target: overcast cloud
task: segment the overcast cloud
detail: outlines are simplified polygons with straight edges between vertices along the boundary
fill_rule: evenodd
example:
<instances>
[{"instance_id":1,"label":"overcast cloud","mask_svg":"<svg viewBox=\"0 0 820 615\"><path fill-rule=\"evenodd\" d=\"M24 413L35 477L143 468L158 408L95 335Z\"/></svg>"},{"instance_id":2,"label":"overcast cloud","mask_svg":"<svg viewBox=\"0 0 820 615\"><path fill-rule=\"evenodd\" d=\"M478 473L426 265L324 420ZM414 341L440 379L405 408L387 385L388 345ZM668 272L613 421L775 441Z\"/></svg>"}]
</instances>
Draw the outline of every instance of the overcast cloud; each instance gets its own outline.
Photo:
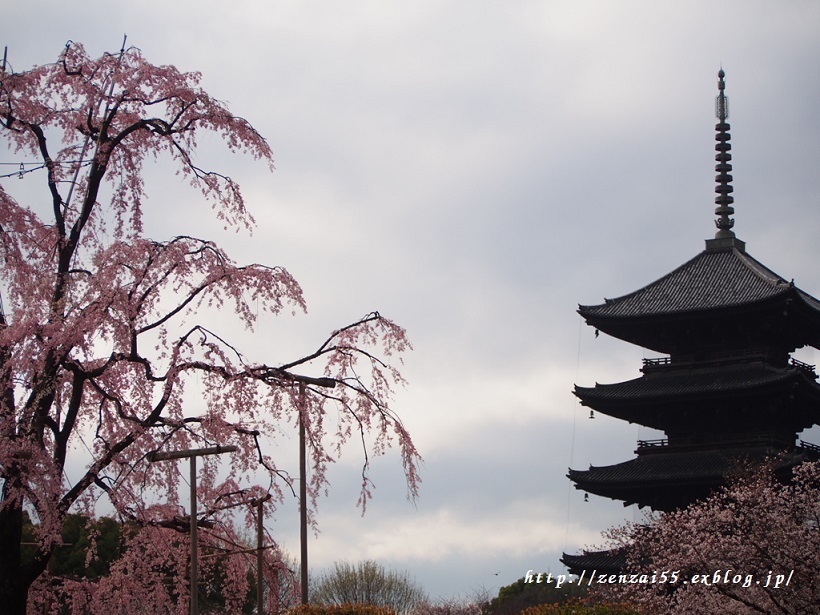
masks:
<instances>
[{"instance_id":1,"label":"overcast cloud","mask_svg":"<svg viewBox=\"0 0 820 615\"><path fill-rule=\"evenodd\" d=\"M574 309L638 289L697 254L714 231L714 102L717 70L724 66L730 101L737 233L752 255L809 293L820 296L817 235L820 228L820 4L813 2L592 2L423 0L400 3L377 1L211 1L143 2L13 0L4 7L1 40L16 71L54 60L68 39L83 43L92 55L119 49L123 34L152 62L202 72L204 88L254 124L275 151L276 173L243 157L226 157L217 140L204 144L203 160L241 182L258 226L253 235L226 233L203 213L198 196L161 168L151 169L145 230L158 240L182 233L215 239L239 261L283 265L303 284L310 314L268 321L248 343L250 356L275 363L314 348L328 331L375 309L406 327L416 348L406 361L408 385L395 402L425 459L421 498L408 503L397 454L374 462L375 499L363 518L355 507L361 458L354 449L331 471L332 493L319 504L319 535L310 544L312 566L369 558L409 571L434 597L496 590L532 569L563 571L558 556L597 541L601 529L641 514L594 495L587 504L564 476L567 470L631 459L636 440L651 433L601 416L591 422L570 392L574 383L612 382L637 376L644 350L592 333ZM295 500L269 520L270 531L295 555L299 549ZM820 444L818 432L803 436Z\"/></svg>"}]
</instances>

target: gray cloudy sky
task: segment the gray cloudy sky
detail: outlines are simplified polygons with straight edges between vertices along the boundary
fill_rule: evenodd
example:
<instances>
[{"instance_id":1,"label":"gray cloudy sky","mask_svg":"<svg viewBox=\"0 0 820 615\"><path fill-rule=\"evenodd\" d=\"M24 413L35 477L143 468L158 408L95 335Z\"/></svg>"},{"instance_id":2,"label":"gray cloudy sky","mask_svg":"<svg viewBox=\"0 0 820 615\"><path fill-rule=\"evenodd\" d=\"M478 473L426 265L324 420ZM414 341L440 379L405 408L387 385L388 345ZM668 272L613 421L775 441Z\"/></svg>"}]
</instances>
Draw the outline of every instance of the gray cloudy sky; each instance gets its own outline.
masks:
<instances>
[{"instance_id":1,"label":"gray cloudy sky","mask_svg":"<svg viewBox=\"0 0 820 615\"><path fill-rule=\"evenodd\" d=\"M755 257L814 296L820 295L817 236L820 228L820 2L524 1L331 1L191 0L142 2L13 0L4 6L2 38L16 71L54 60L68 39L83 43L92 55L119 49L124 32L151 62L202 71L204 87L254 124L275 149L276 173L243 157L221 159L217 141L205 144L204 158L242 183L259 227L251 237L229 233L198 212L198 196L158 168L150 172L147 231L159 240L183 232L217 240L239 261L284 265L301 281L310 306L308 316L269 321L249 343L252 356L277 362L313 348L329 330L376 309L406 327L416 348L405 365L410 384L395 403L425 459L421 498L408 503L397 454L375 462L376 497L363 518L355 507L361 458L354 449L332 471L333 492L319 506L320 535L310 545L313 566L370 558L409 572L434 596L463 595L513 582L531 568L564 572L557 557L599 540L599 531L640 513L569 488L565 470L631 459L636 440L652 433L599 416L592 422L571 394L572 385L635 378L645 351L602 336L596 340L574 309L638 289L694 256L714 232L714 101L717 69L725 68L732 123L737 231ZM298 553L296 505L293 501L269 521L271 531L294 554Z\"/></svg>"}]
</instances>

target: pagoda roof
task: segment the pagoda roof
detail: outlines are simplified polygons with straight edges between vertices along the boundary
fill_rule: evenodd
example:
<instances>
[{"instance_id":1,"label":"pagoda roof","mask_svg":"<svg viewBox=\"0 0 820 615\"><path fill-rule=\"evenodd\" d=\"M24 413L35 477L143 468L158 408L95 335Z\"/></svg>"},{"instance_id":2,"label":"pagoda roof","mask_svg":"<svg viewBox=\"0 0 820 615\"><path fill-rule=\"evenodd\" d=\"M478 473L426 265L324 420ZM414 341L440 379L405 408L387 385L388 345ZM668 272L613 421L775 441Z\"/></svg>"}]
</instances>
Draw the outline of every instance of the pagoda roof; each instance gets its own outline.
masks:
<instances>
[{"instance_id":1,"label":"pagoda roof","mask_svg":"<svg viewBox=\"0 0 820 615\"><path fill-rule=\"evenodd\" d=\"M795 291L798 296L820 316L820 301L800 290L766 267L743 250L733 248L729 250L705 250L667 275L636 291L615 299L606 299L603 304L589 306L581 305L578 311L586 318L627 318L687 313L693 311L710 310L754 304Z\"/></svg>"},{"instance_id":2,"label":"pagoda roof","mask_svg":"<svg viewBox=\"0 0 820 615\"><path fill-rule=\"evenodd\" d=\"M613 465L597 467L591 465L587 471L569 469L568 476L578 489L602 496L625 501L625 505L635 503L665 510L674 508L678 505L677 498L683 502L691 501L686 489L700 492L704 495L725 482L725 477L744 459L761 461L768 457L780 456L777 462L777 469L791 468L805 460L817 457L812 451L797 447L788 452L768 446L732 449L670 452L659 454L645 454L628 461ZM667 499L671 505L665 506L661 503Z\"/></svg>"},{"instance_id":3,"label":"pagoda roof","mask_svg":"<svg viewBox=\"0 0 820 615\"><path fill-rule=\"evenodd\" d=\"M731 457L719 451L690 451L653 455L643 455L629 461L607 466L590 466L589 471L569 470L568 477L577 483L578 487L597 494L595 487L599 485L610 487L617 485L648 484L678 482L693 480L701 481L707 477L720 481L730 467Z\"/></svg>"},{"instance_id":4,"label":"pagoda roof","mask_svg":"<svg viewBox=\"0 0 820 615\"><path fill-rule=\"evenodd\" d=\"M672 366L654 370L638 378L615 384L597 384L593 387L575 387L575 393L586 405L594 405L594 401L647 401L665 399L672 396L677 399L687 396L713 395L723 393L735 393L783 384L799 384L804 382L813 385L812 389L820 395L820 386L815 383L816 377L809 366L795 365L777 366L762 362L749 362L731 365L702 365L676 368Z\"/></svg>"},{"instance_id":5,"label":"pagoda roof","mask_svg":"<svg viewBox=\"0 0 820 615\"><path fill-rule=\"evenodd\" d=\"M603 574L617 574L625 567L627 559L627 550L623 548L610 550L594 551L585 550L580 554L571 554L563 553L560 560L568 569L571 574L581 575L584 570L591 570Z\"/></svg>"},{"instance_id":6,"label":"pagoda roof","mask_svg":"<svg viewBox=\"0 0 820 615\"><path fill-rule=\"evenodd\" d=\"M578 311L590 325L621 339L662 352L682 351L681 340L685 327L676 328L675 323L695 319L713 319L720 314L729 319L738 318L740 314L759 313L760 323L772 324L772 307L782 316L785 305L790 305L788 334L774 336L777 342L798 347L807 344L820 347L820 301L769 269L747 253L741 242L737 241L728 246L710 246L707 240L707 249L663 277L632 293L594 305L579 305Z\"/></svg>"}]
</instances>

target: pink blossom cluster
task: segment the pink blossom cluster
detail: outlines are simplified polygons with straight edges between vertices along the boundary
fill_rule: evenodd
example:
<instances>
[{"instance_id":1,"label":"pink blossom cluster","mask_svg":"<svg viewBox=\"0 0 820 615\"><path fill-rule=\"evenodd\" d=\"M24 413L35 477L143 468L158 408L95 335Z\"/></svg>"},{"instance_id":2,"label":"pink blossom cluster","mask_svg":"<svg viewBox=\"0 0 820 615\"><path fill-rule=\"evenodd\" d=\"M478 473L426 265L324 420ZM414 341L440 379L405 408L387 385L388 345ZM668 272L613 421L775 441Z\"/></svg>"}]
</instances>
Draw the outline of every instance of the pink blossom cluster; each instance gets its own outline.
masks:
<instances>
[{"instance_id":1,"label":"pink blossom cluster","mask_svg":"<svg viewBox=\"0 0 820 615\"><path fill-rule=\"evenodd\" d=\"M614 583L601 590L620 599L642 605L651 613L816 613L820 600L820 501L820 462L806 462L794 469L791 481L784 485L770 467L744 467L728 486L706 499L679 511L650 516L645 523L622 526L608 532L612 546L627 547L629 554L628 572L661 569L677 571L677 584Z\"/></svg>"},{"instance_id":2,"label":"pink blossom cluster","mask_svg":"<svg viewBox=\"0 0 820 615\"><path fill-rule=\"evenodd\" d=\"M40 162L37 173L26 173L25 182L42 180L42 201L18 203L4 187L0 188L0 473L3 486L0 517L0 613L21 614L28 607L67 601L74 613L130 612L128 603L158 612L172 612L188 599L184 566L187 537L172 521L183 513L176 464L148 464L147 453L222 444L239 447L228 464L203 459L198 480L198 505L215 529L203 532L203 550L240 542L229 506L271 493L273 507L292 489L293 478L277 464L270 442L283 423L304 422L312 456L310 495L313 506L325 483L325 470L348 440L373 432L375 447L365 450L361 498L363 508L372 491L367 475L369 457L394 444L400 449L411 496L417 493L419 456L407 431L391 405L394 387L404 383L396 364L410 347L404 329L375 312L332 333L314 352L282 364L254 364L221 332L197 322L201 310L215 310L253 330L261 314L306 309L300 286L285 269L261 264L240 265L213 242L184 235L161 241L143 236L144 163L160 155L171 157L179 175L198 188L227 227L254 225L238 184L228 176L196 166L197 140L202 133L216 133L232 152L244 152L273 166L271 148L257 130L199 87L200 75L149 63L135 47L92 59L79 44L69 43L56 62L20 73L0 72L0 134L14 153ZM142 528L108 578L94 582L50 577L47 564L59 539L62 520L70 510L93 514L101 498L107 500L121 518ZM38 544L33 561L22 561L19 541L24 509L36 521ZM235 599L247 591L247 563L239 556L223 570ZM271 572L281 564L276 549L265 551ZM316 386L328 382L303 375L311 372L330 380L336 388ZM332 410L336 427L328 430L326 417ZM267 484L252 482L262 468Z\"/></svg>"}]
</instances>

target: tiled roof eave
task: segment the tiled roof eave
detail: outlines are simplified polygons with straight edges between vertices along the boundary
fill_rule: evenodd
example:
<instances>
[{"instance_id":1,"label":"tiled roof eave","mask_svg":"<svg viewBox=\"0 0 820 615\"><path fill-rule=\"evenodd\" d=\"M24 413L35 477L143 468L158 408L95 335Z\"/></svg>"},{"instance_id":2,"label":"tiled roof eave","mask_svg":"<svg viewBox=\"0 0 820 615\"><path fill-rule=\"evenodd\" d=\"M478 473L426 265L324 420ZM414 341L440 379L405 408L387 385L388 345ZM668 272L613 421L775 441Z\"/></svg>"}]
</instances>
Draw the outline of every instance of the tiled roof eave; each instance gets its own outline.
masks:
<instances>
[{"instance_id":1,"label":"tiled roof eave","mask_svg":"<svg viewBox=\"0 0 820 615\"><path fill-rule=\"evenodd\" d=\"M811 296L804 293L784 288L781 292L753 300L733 302L716 305L707 305L655 311L650 311L627 314L611 314L608 310L595 308L604 308L609 304L602 304L591 306L579 305L577 312L591 325L604 322L628 324L633 323L645 323L649 320L655 320L666 322L682 319L703 318L707 319L726 314L736 314L740 311L759 311L780 306L788 300L800 295ZM815 306L810 304L801 296L801 302L811 309L820 319L820 302Z\"/></svg>"},{"instance_id":2,"label":"tiled roof eave","mask_svg":"<svg viewBox=\"0 0 820 615\"><path fill-rule=\"evenodd\" d=\"M608 466L590 466L590 470L577 470L569 469L567 476L580 488L595 492L599 491L598 486L606 490L637 486L668 485L671 480L678 484L700 484L704 481L722 480L733 463L741 456L749 456L761 459L776 452L770 446L728 451L714 451L703 453L671 453L648 456L640 456L628 461ZM796 452L781 459L779 465L784 467L798 463L803 459L802 454Z\"/></svg>"},{"instance_id":3,"label":"tiled roof eave","mask_svg":"<svg viewBox=\"0 0 820 615\"><path fill-rule=\"evenodd\" d=\"M575 387L574 394L585 404L612 401L651 401L656 403L671 398L675 399L719 395L747 394L755 390L777 389L796 385L801 387L807 394L815 396L820 402L820 385L796 368L785 368L777 371L773 370L756 374L750 373L744 377L734 376L718 370L702 374L709 382L698 383L690 374L684 371L666 377L655 375L651 377L643 376L637 379L613 384L597 384L593 387Z\"/></svg>"},{"instance_id":4,"label":"tiled roof eave","mask_svg":"<svg viewBox=\"0 0 820 615\"><path fill-rule=\"evenodd\" d=\"M579 305L578 312L588 320L643 317L657 315L671 316L753 305L791 293L801 296L802 302L820 315L820 302L782 278L748 255L735 250L721 253L703 252L665 276L638 290L598 305Z\"/></svg>"},{"instance_id":5,"label":"tiled roof eave","mask_svg":"<svg viewBox=\"0 0 820 615\"><path fill-rule=\"evenodd\" d=\"M594 570L602 573L619 571L626 565L627 557L627 552L623 549L616 549L605 551L590 551L586 550L581 554L572 554L562 553L560 561L566 565L572 574L580 574L579 570Z\"/></svg>"}]
</instances>

